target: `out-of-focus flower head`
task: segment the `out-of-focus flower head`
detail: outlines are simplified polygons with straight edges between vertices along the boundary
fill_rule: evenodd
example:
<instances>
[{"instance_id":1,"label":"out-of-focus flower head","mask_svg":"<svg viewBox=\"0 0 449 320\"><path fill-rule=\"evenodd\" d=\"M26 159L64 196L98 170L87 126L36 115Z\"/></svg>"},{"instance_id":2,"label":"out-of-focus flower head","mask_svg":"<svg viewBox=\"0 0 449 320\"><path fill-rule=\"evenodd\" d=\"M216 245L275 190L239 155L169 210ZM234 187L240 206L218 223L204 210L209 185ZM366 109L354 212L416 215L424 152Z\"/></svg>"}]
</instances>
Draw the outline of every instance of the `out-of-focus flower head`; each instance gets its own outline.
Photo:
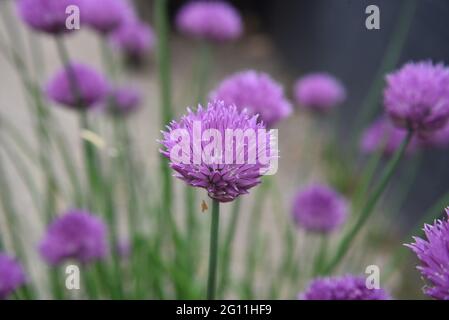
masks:
<instances>
[{"instance_id":1,"label":"out-of-focus flower head","mask_svg":"<svg viewBox=\"0 0 449 320\"><path fill-rule=\"evenodd\" d=\"M406 137L407 133L405 129L394 126L388 118L382 117L371 124L363 133L360 145L361 151L367 154L374 153L381 150L384 156L391 156L400 146ZM416 138L412 138L405 151L409 154L415 152L417 149L419 144Z\"/></svg>"},{"instance_id":2,"label":"out-of-focus flower head","mask_svg":"<svg viewBox=\"0 0 449 320\"><path fill-rule=\"evenodd\" d=\"M228 3L220 1L208 1L200 0L198 1L192 1L184 5L177 14L176 19L176 25L179 31L186 35L200 39L219 42L233 40L237 38L241 35L243 29L241 16L237 10Z\"/></svg>"},{"instance_id":3,"label":"out-of-focus flower head","mask_svg":"<svg viewBox=\"0 0 449 320\"><path fill-rule=\"evenodd\" d=\"M294 96L298 105L309 110L320 112L320 113L327 112L339 105L346 99L346 91L341 82L331 75L326 73L312 73L298 79L294 86Z\"/></svg>"},{"instance_id":4,"label":"out-of-focus flower head","mask_svg":"<svg viewBox=\"0 0 449 320\"><path fill-rule=\"evenodd\" d=\"M17 0L16 2L19 15L24 22L30 27L35 30L52 34L59 34L71 31L67 28L66 23L68 16L66 9L70 6L77 6L80 10L81 13L82 7L84 0ZM80 13L80 19L82 15Z\"/></svg>"},{"instance_id":5,"label":"out-of-focus flower head","mask_svg":"<svg viewBox=\"0 0 449 320\"><path fill-rule=\"evenodd\" d=\"M426 239L422 239L418 237L414 237L415 243L405 245L411 248L421 262L421 265L417 267L423 277L427 280L427 284L424 288L424 293L435 299L445 300L449 300L449 222L447 218L440 220L436 220L433 225L425 224L424 229ZM449 208L447 208L446 212L449 216Z\"/></svg>"},{"instance_id":6,"label":"out-of-focus flower head","mask_svg":"<svg viewBox=\"0 0 449 320\"><path fill-rule=\"evenodd\" d=\"M82 9L83 21L93 29L103 34L108 34L120 27L125 23L136 19L135 10L129 1L125 0L84 0Z\"/></svg>"},{"instance_id":7,"label":"out-of-focus flower head","mask_svg":"<svg viewBox=\"0 0 449 320\"><path fill-rule=\"evenodd\" d=\"M445 148L449 147L449 120L444 127L434 131L428 134L420 140L421 144L425 147L438 148Z\"/></svg>"},{"instance_id":8,"label":"out-of-focus flower head","mask_svg":"<svg viewBox=\"0 0 449 320\"><path fill-rule=\"evenodd\" d=\"M13 258L3 253L0 253L0 300L5 299L18 288L23 285L26 281L25 275L21 265Z\"/></svg>"},{"instance_id":9,"label":"out-of-focus flower head","mask_svg":"<svg viewBox=\"0 0 449 320\"><path fill-rule=\"evenodd\" d=\"M55 102L74 109L80 108L84 109L88 109L100 102L105 98L109 88L107 81L104 76L96 71L92 68L86 65L78 63L72 63L69 65L64 67L55 74L46 85L45 90L47 97L51 100Z\"/></svg>"},{"instance_id":10,"label":"out-of-focus flower head","mask_svg":"<svg viewBox=\"0 0 449 320\"><path fill-rule=\"evenodd\" d=\"M344 275L346 276L318 278L313 280L309 285L305 292L300 294L298 298L302 300L390 300L390 296L382 289L368 288L364 277L349 275Z\"/></svg>"},{"instance_id":11,"label":"out-of-focus flower head","mask_svg":"<svg viewBox=\"0 0 449 320\"><path fill-rule=\"evenodd\" d=\"M224 80L210 95L211 99L223 100L227 103L236 105L239 110L247 109L250 114L258 114L260 119L270 128L279 121L289 116L292 112L292 108L285 96L282 86L276 82L267 74L250 70L234 74Z\"/></svg>"},{"instance_id":12,"label":"out-of-focus flower head","mask_svg":"<svg viewBox=\"0 0 449 320\"><path fill-rule=\"evenodd\" d=\"M266 128L263 123L257 121L257 116L251 116L245 111L238 111L237 106L221 101L212 101L205 110L200 105L195 113L188 108L188 114L184 116L178 121L172 121L166 131L162 132L163 136L161 143L164 148L161 153L170 159L170 167L176 171L175 176L192 186L206 189L210 197L221 202L229 202L241 195L249 193L250 189L261 182L261 177L269 168L272 160L277 159L277 152L271 144L272 135L268 132L260 137L257 132ZM229 129L237 135L236 131L244 132L251 131L256 133L254 139L243 139L234 143L232 149L226 149L226 136L229 135ZM211 141L205 138L195 141L195 135L207 132L208 128L210 134L217 134L217 139L213 135ZM190 154L183 153L179 148L185 142ZM174 161L171 152L176 157L186 156L185 161ZM227 158L226 153L232 155L231 159Z\"/></svg>"},{"instance_id":13,"label":"out-of-focus flower head","mask_svg":"<svg viewBox=\"0 0 449 320\"><path fill-rule=\"evenodd\" d=\"M292 212L294 220L299 226L310 232L326 233L331 232L339 228L346 220L348 213L348 204L345 198L327 185L317 184L312 184L298 191L293 202Z\"/></svg>"},{"instance_id":14,"label":"out-of-focus flower head","mask_svg":"<svg viewBox=\"0 0 449 320\"><path fill-rule=\"evenodd\" d=\"M155 36L153 31L151 27L146 23L133 19L124 23L111 34L110 39L112 45L120 50L126 54L132 57L140 58L141 57L153 49L155 42Z\"/></svg>"},{"instance_id":15,"label":"out-of-focus flower head","mask_svg":"<svg viewBox=\"0 0 449 320\"><path fill-rule=\"evenodd\" d=\"M88 263L103 258L107 252L106 226L101 219L84 210L73 209L66 212L51 223L39 247L40 255L51 265L57 265L68 259L74 259L82 263Z\"/></svg>"},{"instance_id":16,"label":"out-of-focus flower head","mask_svg":"<svg viewBox=\"0 0 449 320\"><path fill-rule=\"evenodd\" d=\"M139 108L141 101L141 95L139 91L133 87L120 87L112 90L109 94L108 104L109 110L112 114L117 115L127 115L134 112Z\"/></svg>"},{"instance_id":17,"label":"out-of-focus flower head","mask_svg":"<svg viewBox=\"0 0 449 320\"><path fill-rule=\"evenodd\" d=\"M132 252L132 249L130 241L127 239L122 239L117 243L117 247L116 249L118 254L122 259L126 259L129 258Z\"/></svg>"},{"instance_id":18,"label":"out-of-focus flower head","mask_svg":"<svg viewBox=\"0 0 449 320\"><path fill-rule=\"evenodd\" d=\"M405 65L400 69L386 76L387 84L384 94L384 103L386 111L397 126L415 131L421 136L426 136L430 132L441 128L445 125L449 118L449 69L442 64L435 65L430 62L420 62L416 63L409 63Z\"/></svg>"}]
</instances>

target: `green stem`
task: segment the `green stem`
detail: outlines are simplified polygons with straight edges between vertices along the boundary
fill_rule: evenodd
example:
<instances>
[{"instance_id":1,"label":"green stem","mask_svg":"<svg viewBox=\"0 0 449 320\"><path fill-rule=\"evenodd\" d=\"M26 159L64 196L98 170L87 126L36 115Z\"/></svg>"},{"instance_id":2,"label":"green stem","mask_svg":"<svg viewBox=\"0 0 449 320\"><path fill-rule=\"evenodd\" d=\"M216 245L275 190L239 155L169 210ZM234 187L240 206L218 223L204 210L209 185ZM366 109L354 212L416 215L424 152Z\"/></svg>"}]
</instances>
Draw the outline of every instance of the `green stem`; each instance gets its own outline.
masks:
<instances>
[{"instance_id":1,"label":"green stem","mask_svg":"<svg viewBox=\"0 0 449 320\"><path fill-rule=\"evenodd\" d=\"M158 38L157 55L158 71L160 86L160 95L161 103L160 107L161 115L161 127L165 127L173 118L171 96L171 81L170 58L170 51L168 41L169 34L168 7L168 0L155 0L155 22ZM161 223L163 227L168 224L175 237L177 236L176 225L173 219L172 194L172 180L170 169L166 158L161 155L161 159L160 163L162 175L162 198Z\"/></svg>"},{"instance_id":2,"label":"green stem","mask_svg":"<svg viewBox=\"0 0 449 320\"><path fill-rule=\"evenodd\" d=\"M209 262L208 284L207 287L207 300L214 300L215 298L216 289L217 267L218 245L219 221L219 202L214 199L212 205L212 213L211 226L210 239Z\"/></svg>"},{"instance_id":3,"label":"green stem","mask_svg":"<svg viewBox=\"0 0 449 320\"><path fill-rule=\"evenodd\" d=\"M374 190L372 194L368 199L365 206L363 208L356 223L343 238L338 246L336 254L334 257L324 270L325 275L331 273L339 264L349 249L354 239L372 213L375 206L382 194L401 160L410 141L413 135L413 131L409 130L400 147L388 163L380 179L379 183Z\"/></svg>"},{"instance_id":4,"label":"green stem","mask_svg":"<svg viewBox=\"0 0 449 320\"><path fill-rule=\"evenodd\" d=\"M232 256L232 246L236 231L237 227L237 223L239 215L241 204L241 200L242 199L238 198L234 201L231 215L231 219L228 226L225 239L223 253L221 259L221 274L219 286L219 290L220 294L223 298L226 292L227 287L229 284L229 274Z\"/></svg>"},{"instance_id":5,"label":"green stem","mask_svg":"<svg viewBox=\"0 0 449 320\"><path fill-rule=\"evenodd\" d=\"M323 266L327 252L328 244L328 236L325 234L321 235L320 236L320 243L316 258L315 259L313 271L314 272L314 276L317 276L321 274Z\"/></svg>"}]
</instances>

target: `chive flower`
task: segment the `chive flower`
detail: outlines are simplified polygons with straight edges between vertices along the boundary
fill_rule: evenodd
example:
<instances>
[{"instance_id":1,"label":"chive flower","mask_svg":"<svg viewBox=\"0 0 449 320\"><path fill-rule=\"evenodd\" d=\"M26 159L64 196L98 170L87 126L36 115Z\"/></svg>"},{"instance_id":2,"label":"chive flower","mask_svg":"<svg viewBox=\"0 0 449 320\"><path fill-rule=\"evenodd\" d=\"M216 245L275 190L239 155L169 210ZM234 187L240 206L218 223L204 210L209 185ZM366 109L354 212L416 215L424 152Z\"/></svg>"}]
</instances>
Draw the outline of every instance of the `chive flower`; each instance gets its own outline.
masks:
<instances>
[{"instance_id":1,"label":"chive flower","mask_svg":"<svg viewBox=\"0 0 449 320\"><path fill-rule=\"evenodd\" d=\"M365 278L360 276L348 275L335 277L328 277L313 279L306 290L297 297L301 300L390 300L390 297L383 288L376 289L367 287Z\"/></svg>"},{"instance_id":2,"label":"chive flower","mask_svg":"<svg viewBox=\"0 0 449 320\"><path fill-rule=\"evenodd\" d=\"M39 248L40 254L47 263L51 265L57 265L69 259L74 259L82 263L88 263L103 258L107 252L106 224L99 218L86 211L78 209L71 209L55 219L49 226L44 237L40 243Z\"/></svg>"},{"instance_id":3,"label":"chive flower","mask_svg":"<svg viewBox=\"0 0 449 320\"><path fill-rule=\"evenodd\" d=\"M213 101L208 104L207 108L200 107L194 112L189 109L187 114L178 121L173 121L167 126L167 130L162 132L163 138L160 142L163 146L161 153L169 159L171 168L175 171L175 176L192 186L206 189L210 197L221 202L229 202L241 195L249 193L250 189L261 182L261 176L269 170L271 163L277 159L277 150L271 144L273 137L271 132L261 135L257 134L265 129L265 125L257 120L257 116L251 116L245 111L239 111L236 106L222 101ZM236 138L241 134L242 137L247 134L247 138L240 139ZM250 138L252 132L253 139ZM210 134L207 138L206 133Z\"/></svg>"},{"instance_id":4,"label":"chive flower","mask_svg":"<svg viewBox=\"0 0 449 320\"><path fill-rule=\"evenodd\" d=\"M124 53L128 56L134 58L140 58L142 57L153 49L155 44L155 36L152 28L146 23L133 19L124 23L110 35L110 41L114 48L116 48Z\"/></svg>"},{"instance_id":5,"label":"chive flower","mask_svg":"<svg viewBox=\"0 0 449 320\"><path fill-rule=\"evenodd\" d=\"M271 128L279 121L289 116L292 112L292 106L286 98L282 86L274 80L266 73L250 70L234 74L222 81L216 89L211 92L210 99L222 100L230 104L235 104L239 110L247 109L250 114L259 114L259 120L264 122L267 126Z\"/></svg>"},{"instance_id":6,"label":"chive flower","mask_svg":"<svg viewBox=\"0 0 449 320\"><path fill-rule=\"evenodd\" d=\"M129 20L135 19L135 12L129 1L125 0L85 0L83 4L83 15L85 23L94 30L102 34L108 34L121 26L121 25Z\"/></svg>"},{"instance_id":7,"label":"chive flower","mask_svg":"<svg viewBox=\"0 0 449 320\"><path fill-rule=\"evenodd\" d=\"M141 99L141 95L139 91L132 87L119 87L114 89L109 93L108 106L108 110L111 114L116 115L121 115L121 116L130 114L136 111L140 107Z\"/></svg>"},{"instance_id":8,"label":"chive flower","mask_svg":"<svg viewBox=\"0 0 449 320\"><path fill-rule=\"evenodd\" d=\"M369 127L364 130L360 144L360 148L363 153L370 154L381 151L383 155L388 157L393 155L400 146L407 134L406 130L402 128L394 126L388 118L382 117L372 123ZM413 138L407 147L406 152L410 154L416 151L419 144L416 138Z\"/></svg>"},{"instance_id":9,"label":"chive flower","mask_svg":"<svg viewBox=\"0 0 449 320\"><path fill-rule=\"evenodd\" d=\"M297 104L304 109L321 113L326 113L338 106L346 99L346 91L342 83L332 75L325 73L311 73L297 80L294 86L294 96Z\"/></svg>"},{"instance_id":10,"label":"chive flower","mask_svg":"<svg viewBox=\"0 0 449 320\"><path fill-rule=\"evenodd\" d=\"M176 25L178 30L182 33L188 36L199 39L217 42L223 42L233 40L237 38L241 35L243 27L241 17L239 13L234 7L227 3L222 1L207 1L202 0L198 1L193 1L186 4L180 9L176 16Z\"/></svg>"},{"instance_id":11,"label":"chive flower","mask_svg":"<svg viewBox=\"0 0 449 320\"><path fill-rule=\"evenodd\" d=\"M109 89L108 83L104 76L92 68L86 65L78 63L73 63L68 66L61 69L52 77L46 85L45 90L47 97L51 100L72 109L82 108L83 109L88 109L100 102L105 98Z\"/></svg>"},{"instance_id":12,"label":"chive flower","mask_svg":"<svg viewBox=\"0 0 449 320\"><path fill-rule=\"evenodd\" d=\"M329 233L339 228L346 220L348 213L348 204L345 198L330 187L322 184L311 184L298 191L294 198L292 210L293 219L298 226L309 232L324 233Z\"/></svg>"},{"instance_id":13,"label":"chive flower","mask_svg":"<svg viewBox=\"0 0 449 320\"><path fill-rule=\"evenodd\" d=\"M449 69L442 64L433 64L429 61L413 63L405 64L401 69L386 76L387 85L384 94L384 103L386 111L393 121L397 126L417 132L419 136L425 136L431 132L441 128L445 125L449 118Z\"/></svg>"},{"instance_id":14,"label":"chive flower","mask_svg":"<svg viewBox=\"0 0 449 320\"><path fill-rule=\"evenodd\" d=\"M442 300L449 300L449 222L447 218L446 219L436 220L432 225L426 224L424 227L425 239L414 237L415 242L407 245L417 256L421 263L417 268L428 284L423 288L425 294L435 299ZM447 208L446 213L449 217L449 208Z\"/></svg>"},{"instance_id":15,"label":"chive flower","mask_svg":"<svg viewBox=\"0 0 449 320\"><path fill-rule=\"evenodd\" d=\"M66 10L69 6L74 5L78 7L81 11L83 0L17 0L16 3L17 12L22 21L35 31L43 32L56 35L72 31L67 28L66 23L68 16Z\"/></svg>"},{"instance_id":16,"label":"chive flower","mask_svg":"<svg viewBox=\"0 0 449 320\"><path fill-rule=\"evenodd\" d=\"M26 282L25 274L20 263L15 259L3 253L0 253L0 300L6 299L7 297Z\"/></svg>"}]
</instances>

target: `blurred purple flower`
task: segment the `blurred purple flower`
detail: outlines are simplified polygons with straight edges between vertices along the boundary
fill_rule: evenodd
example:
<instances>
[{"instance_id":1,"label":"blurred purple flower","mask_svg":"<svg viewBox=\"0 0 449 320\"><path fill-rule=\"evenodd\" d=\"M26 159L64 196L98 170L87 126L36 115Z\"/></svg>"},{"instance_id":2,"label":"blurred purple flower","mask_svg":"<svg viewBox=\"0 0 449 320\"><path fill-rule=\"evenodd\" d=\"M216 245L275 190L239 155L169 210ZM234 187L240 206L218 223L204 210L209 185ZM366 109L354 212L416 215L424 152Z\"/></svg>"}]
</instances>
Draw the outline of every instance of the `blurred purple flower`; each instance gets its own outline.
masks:
<instances>
[{"instance_id":1,"label":"blurred purple flower","mask_svg":"<svg viewBox=\"0 0 449 320\"><path fill-rule=\"evenodd\" d=\"M352 275L344 275L346 276L320 278L314 279L309 285L306 291L298 296L299 299L304 300L391 300L390 296L382 289L368 289L365 282L365 278Z\"/></svg>"},{"instance_id":2,"label":"blurred purple flower","mask_svg":"<svg viewBox=\"0 0 449 320\"><path fill-rule=\"evenodd\" d=\"M297 104L302 107L313 111L322 112L327 112L339 105L346 99L346 91L341 82L331 75L326 73L312 73L298 79L294 86L294 94Z\"/></svg>"},{"instance_id":3,"label":"blurred purple flower","mask_svg":"<svg viewBox=\"0 0 449 320\"><path fill-rule=\"evenodd\" d=\"M424 293L435 299L445 300L449 300L449 222L446 217L446 220L436 220L433 225L425 224L424 229L426 240L422 239L418 237L414 237L415 243L405 245L413 250L421 262L421 265L417 267L424 278L428 281L428 285L424 289ZM449 207L446 210L447 215L449 215Z\"/></svg>"},{"instance_id":4,"label":"blurred purple flower","mask_svg":"<svg viewBox=\"0 0 449 320\"><path fill-rule=\"evenodd\" d=\"M383 155L390 156L394 154L406 137L407 133L405 129L394 126L388 118L381 117L369 126L363 133L360 145L361 151L368 154L374 153L382 149ZM413 138L407 147L406 153L410 154L416 151L418 147L418 143L416 138Z\"/></svg>"},{"instance_id":5,"label":"blurred purple flower","mask_svg":"<svg viewBox=\"0 0 449 320\"><path fill-rule=\"evenodd\" d=\"M139 91L132 87L121 87L112 90L109 95L109 110L112 114L117 115L126 115L132 113L138 109L140 105L141 101L141 95Z\"/></svg>"},{"instance_id":6,"label":"blurred purple flower","mask_svg":"<svg viewBox=\"0 0 449 320\"><path fill-rule=\"evenodd\" d=\"M243 28L240 14L236 9L226 2L218 1L203 1L191 1L182 7L177 14L176 19L176 25L179 31L189 36L200 39L214 41L223 41L234 40L240 36Z\"/></svg>"},{"instance_id":7,"label":"blurred purple flower","mask_svg":"<svg viewBox=\"0 0 449 320\"><path fill-rule=\"evenodd\" d=\"M442 64L433 65L431 62L421 62L417 63L408 63L399 70L386 76L387 84L384 94L384 103L387 112L397 126L416 131L420 136L424 136L431 132L444 126L449 118L449 69Z\"/></svg>"},{"instance_id":8,"label":"blurred purple flower","mask_svg":"<svg viewBox=\"0 0 449 320\"><path fill-rule=\"evenodd\" d=\"M295 221L298 225L308 231L313 232L326 233L334 231L342 225L346 220L348 213L348 204L345 198L328 186L319 184L312 184L300 190L296 195L293 202L292 214Z\"/></svg>"},{"instance_id":9,"label":"blurred purple flower","mask_svg":"<svg viewBox=\"0 0 449 320\"><path fill-rule=\"evenodd\" d=\"M102 220L86 211L77 209L73 209L66 212L61 216L56 218L49 226L45 236L41 242L39 248L41 255L50 265L57 265L68 259L75 259L83 263L88 263L95 260L103 258L106 254L107 250L106 227Z\"/></svg>"},{"instance_id":10,"label":"blurred purple flower","mask_svg":"<svg viewBox=\"0 0 449 320\"><path fill-rule=\"evenodd\" d=\"M47 84L45 90L49 99L53 100L53 101L74 109L81 107L84 109L88 109L101 101L105 98L108 91L108 84L106 79L89 66L77 63L72 63L72 64L58 71L50 80ZM77 101L78 97L81 101Z\"/></svg>"},{"instance_id":11,"label":"blurred purple flower","mask_svg":"<svg viewBox=\"0 0 449 320\"><path fill-rule=\"evenodd\" d=\"M83 0L17 0L16 3L18 12L23 21L32 28L38 31L54 34L58 34L70 31L66 26L66 21L68 16L66 12L66 8L71 5L77 5L81 12Z\"/></svg>"},{"instance_id":12,"label":"blurred purple flower","mask_svg":"<svg viewBox=\"0 0 449 320\"><path fill-rule=\"evenodd\" d=\"M170 159L170 167L176 171L175 176L192 186L206 189L210 197L221 202L229 202L241 195L249 193L248 190L260 183L263 169L268 169L269 161L277 156L277 150L271 150L269 144L270 134L266 133L267 145L256 137L258 147L263 146L254 151L255 146L250 145L247 138L242 144L235 144L232 150L233 160L226 164L222 156L226 151L222 151L220 163L207 160L202 156L199 163L195 163L194 158L195 153L200 154L206 153L205 149L206 145L221 143L222 149L226 148L225 138L227 129L246 130L253 130L257 133L259 129L265 129L264 124L257 121L257 116L251 116L244 111L239 112L235 105L226 104L222 101L209 102L207 109L200 107L195 113L188 109L188 114L182 117L180 121L171 121L167 131L162 132L164 138L160 142L165 148L160 152ZM171 135L173 131L179 129L184 129L188 132L191 152L187 163L176 163L169 157L174 146L178 147L179 140ZM222 137L221 142L209 141L202 140L197 146L194 142L194 131L195 123L199 124L202 132L208 129L216 129ZM255 163L248 162L248 155L251 148L255 154ZM241 154L244 158L243 164L237 160ZM261 156L264 152L267 159L261 161Z\"/></svg>"},{"instance_id":13,"label":"blurred purple flower","mask_svg":"<svg viewBox=\"0 0 449 320\"><path fill-rule=\"evenodd\" d=\"M107 34L115 30L128 21L136 19L134 9L128 0L84 0L82 13L85 22L93 29L103 34Z\"/></svg>"},{"instance_id":14,"label":"blurred purple flower","mask_svg":"<svg viewBox=\"0 0 449 320\"><path fill-rule=\"evenodd\" d=\"M21 265L13 258L3 253L0 253L0 300L6 299L8 296L10 294L25 283L26 281L25 275Z\"/></svg>"},{"instance_id":15,"label":"blurred purple flower","mask_svg":"<svg viewBox=\"0 0 449 320\"><path fill-rule=\"evenodd\" d=\"M264 73L250 70L234 74L222 81L220 85L210 94L211 99L223 100L227 103L236 105L239 110L247 109L250 114L258 114L260 119L270 128L282 119L288 117L292 112L292 107L284 95L283 89L281 85L273 80L270 76Z\"/></svg>"},{"instance_id":16,"label":"blurred purple flower","mask_svg":"<svg viewBox=\"0 0 449 320\"><path fill-rule=\"evenodd\" d=\"M444 127L434 131L428 134L420 140L421 144L425 147L438 148L445 148L449 147L449 120Z\"/></svg>"},{"instance_id":17,"label":"blurred purple flower","mask_svg":"<svg viewBox=\"0 0 449 320\"><path fill-rule=\"evenodd\" d=\"M128 239L121 239L117 244L117 252L119 256L123 259L126 259L130 257L132 251L131 244Z\"/></svg>"},{"instance_id":18,"label":"blurred purple flower","mask_svg":"<svg viewBox=\"0 0 449 320\"><path fill-rule=\"evenodd\" d=\"M124 23L111 34L110 40L114 47L115 47L132 57L140 58L141 57L153 49L155 42L155 36L153 31L151 27L147 24L143 22L135 20L130 20Z\"/></svg>"}]
</instances>

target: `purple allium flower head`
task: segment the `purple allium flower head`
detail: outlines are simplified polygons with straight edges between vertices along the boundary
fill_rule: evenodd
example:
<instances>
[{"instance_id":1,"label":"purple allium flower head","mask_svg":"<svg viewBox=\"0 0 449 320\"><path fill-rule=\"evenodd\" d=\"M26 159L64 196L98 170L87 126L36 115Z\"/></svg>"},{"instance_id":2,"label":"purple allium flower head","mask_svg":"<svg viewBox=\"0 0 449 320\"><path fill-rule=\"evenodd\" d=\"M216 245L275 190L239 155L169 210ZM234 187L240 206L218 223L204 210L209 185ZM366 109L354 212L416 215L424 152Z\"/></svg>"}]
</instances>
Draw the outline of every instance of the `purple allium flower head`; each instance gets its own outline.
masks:
<instances>
[{"instance_id":1,"label":"purple allium flower head","mask_svg":"<svg viewBox=\"0 0 449 320\"><path fill-rule=\"evenodd\" d=\"M427 285L424 289L424 293L435 299L445 300L449 300L449 222L447 219L443 220L436 220L433 225L425 224L424 229L425 235L427 239L425 240L418 237L414 237L415 243L405 245L410 247L417 256L421 262L421 265L417 267L421 274L428 281ZM447 208L446 212L449 216L449 208Z\"/></svg>"},{"instance_id":2,"label":"purple allium flower head","mask_svg":"<svg viewBox=\"0 0 449 320\"><path fill-rule=\"evenodd\" d=\"M259 132L265 130L265 125L257 120L257 115L251 116L245 111L239 111L235 105L227 104L223 101L212 101L205 110L200 105L195 113L188 108L188 114L182 117L180 121L171 121L167 131L162 132L163 136L161 143L165 148L160 152L170 159L170 167L176 171L175 176L192 186L206 189L210 197L221 202L229 202L241 195L248 194L248 190L261 182L261 175L270 168L271 160L277 159L277 151L271 144L273 136L269 133L259 136ZM237 130L245 134L251 131L255 133L254 139L237 139ZM229 130L236 138L229 139L233 145L232 149L227 149L226 136L230 137ZM210 134L216 133L217 138L207 139L203 134L209 129ZM186 161L173 160L172 152L174 156L186 155ZM178 150L183 142L187 144L188 153L184 150ZM232 154L232 159L227 158L227 154ZM181 132L183 136L173 135ZM210 146L214 147L213 153ZM255 157L251 160L251 154ZM198 155L199 159L195 160Z\"/></svg>"},{"instance_id":3,"label":"purple allium flower head","mask_svg":"<svg viewBox=\"0 0 449 320\"><path fill-rule=\"evenodd\" d=\"M132 87L121 87L115 89L111 91L109 95L110 107L109 111L113 114L118 115L126 115L131 113L135 111L139 108L141 100L141 95L139 91Z\"/></svg>"},{"instance_id":4,"label":"purple allium flower head","mask_svg":"<svg viewBox=\"0 0 449 320\"><path fill-rule=\"evenodd\" d=\"M308 231L313 232L327 233L335 230L344 223L348 214L348 204L344 197L328 186L319 184L312 184L300 190L296 195L293 202L292 214L295 221L298 225Z\"/></svg>"},{"instance_id":5,"label":"purple allium flower head","mask_svg":"<svg viewBox=\"0 0 449 320\"><path fill-rule=\"evenodd\" d=\"M128 21L135 19L135 12L129 1L125 0L85 0L83 7L84 22L93 29L103 34L107 34L115 30Z\"/></svg>"},{"instance_id":6,"label":"purple allium flower head","mask_svg":"<svg viewBox=\"0 0 449 320\"><path fill-rule=\"evenodd\" d=\"M444 148L449 147L449 121L444 127L434 131L430 133L424 137L420 140L421 144L425 147L429 147Z\"/></svg>"},{"instance_id":7,"label":"purple allium flower head","mask_svg":"<svg viewBox=\"0 0 449 320\"><path fill-rule=\"evenodd\" d=\"M346 276L318 278L312 281L306 291L298 296L299 299L304 300L390 300L390 296L382 289L369 289L366 285L366 281L364 277L351 275L344 275Z\"/></svg>"},{"instance_id":8,"label":"purple allium flower head","mask_svg":"<svg viewBox=\"0 0 449 320\"><path fill-rule=\"evenodd\" d=\"M386 156L391 156L400 146L403 141L406 137L407 133L405 129L394 126L388 118L381 117L368 127L363 133L360 145L362 152L369 154L377 152L382 148L382 153ZM406 151L409 154L417 150L418 145L416 137L411 139Z\"/></svg>"},{"instance_id":9,"label":"purple allium flower head","mask_svg":"<svg viewBox=\"0 0 449 320\"><path fill-rule=\"evenodd\" d=\"M107 250L106 226L100 218L93 215L86 211L77 209L73 209L66 212L61 216L56 218L49 226L45 236L41 242L39 248L42 257L51 265L57 265L67 259L75 259L83 263L88 263L95 260L103 258L106 254Z\"/></svg>"},{"instance_id":10,"label":"purple allium flower head","mask_svg":"<svg viewBox=\"0 0 449 320\"><path fill-rule=\"evenodd\" d=\"M242 24L241 17L238 11L228 3L220 1L207 1L201 0L199 1L193 1L188 3L181 8L177 14L176 19L176 25L179 31L195 38L213 41L225 41L237 39L241 34L243 29Z\"/></svg>"},{"instance_id":11,"label":"purple allium flower head","mask_svg":"<svg viewBox=\"0 0 449 320\"><path fill-rule=\"evenodd\" d=\"M68 16L65 9L71 5L77 6L81 11L83 0L18 0L16 2L19 15L26 24L35 30L53 34L58 34L70 31L66 26L66 21Z\"/></svg>"},{"instance_id":12,"label":"purple allium flower head","mask_svg":"<svg viewBox=\"0 0 449 320\"><path fill-rule=\"evenodd\" d=\"M153 31L151 27L147 24L143 22L136 20L130 20L124 23L111 34L110 39L112 45L127 54L132 57L140 57L153 49L155 42L155 36Z\"/></svg>"},{"instance_id":13,"label":"purple allium flower head","mask_svg":"<svg viewBox=\"0 0 449 320\"><path fill-rule=\"evenodd\" d=\"M282 86L276 82L267 74L250 70L237 73L225 79L210 95L211 99L223 100L227 103L234 104L241 110L246 108L250 114L258 114L260 119L270 128L278 121L288 116L292 113L292 109L291 105L285 97Z\"/></svg>"},{"instance_id":14,"label":"purple allium flower head","mask_svg":"<svg viewBox=\"0 0 449 320\"><path fill-rule=\"evenodd\" d=\"M89 66L77 63L72 63L72 64L58 71L50 80L47 84L45 90L47 95L51 100L71 108L76 108L80 107L87 109L102 101L106 96L109 87L107 81L104 76L93 69ZM77 100L77 98L81 99L80 104Z\"/></svg>"},{"instance_id":15,"label":"purple allium flower head","mask_svg":"<svg viewBox=\"0 0 449 320\"><path fill-rule=\"evenodd\" d=\"M0 300L4 299L15 290L26 282L25 275L21 265L14 259L6 254L0 253Z\"/></svg>"},{"instance_id":16,"label":"purple allium flower head","mask_svg":"<svg viewBox=\"0 0 449 320\"><path fill-rule=\"evenodd\" d=\"M384 94L384 101L385 109L396 125L407 129L411 129L418 133L420 136L424 136L430 132L443 127L449 118L449 69L442 64L435 65L430 62L421 62L417 63L408 63L399 70L386 76L387 84Z\"/></svg>"},{"instance_id":17,"label":"purple allium flower head","mask_svg":"<svg viewBox=\"0 0 449 320\"><path fill-rule=\"evenodd\" d=\"M331 75L324 73L312 73L298 79L294 86L294 94L296 101L300 106L314 111L323 112L327 112L342 103L346 97L346 91L341 82Z\"/></svg>"}]
</instances>

